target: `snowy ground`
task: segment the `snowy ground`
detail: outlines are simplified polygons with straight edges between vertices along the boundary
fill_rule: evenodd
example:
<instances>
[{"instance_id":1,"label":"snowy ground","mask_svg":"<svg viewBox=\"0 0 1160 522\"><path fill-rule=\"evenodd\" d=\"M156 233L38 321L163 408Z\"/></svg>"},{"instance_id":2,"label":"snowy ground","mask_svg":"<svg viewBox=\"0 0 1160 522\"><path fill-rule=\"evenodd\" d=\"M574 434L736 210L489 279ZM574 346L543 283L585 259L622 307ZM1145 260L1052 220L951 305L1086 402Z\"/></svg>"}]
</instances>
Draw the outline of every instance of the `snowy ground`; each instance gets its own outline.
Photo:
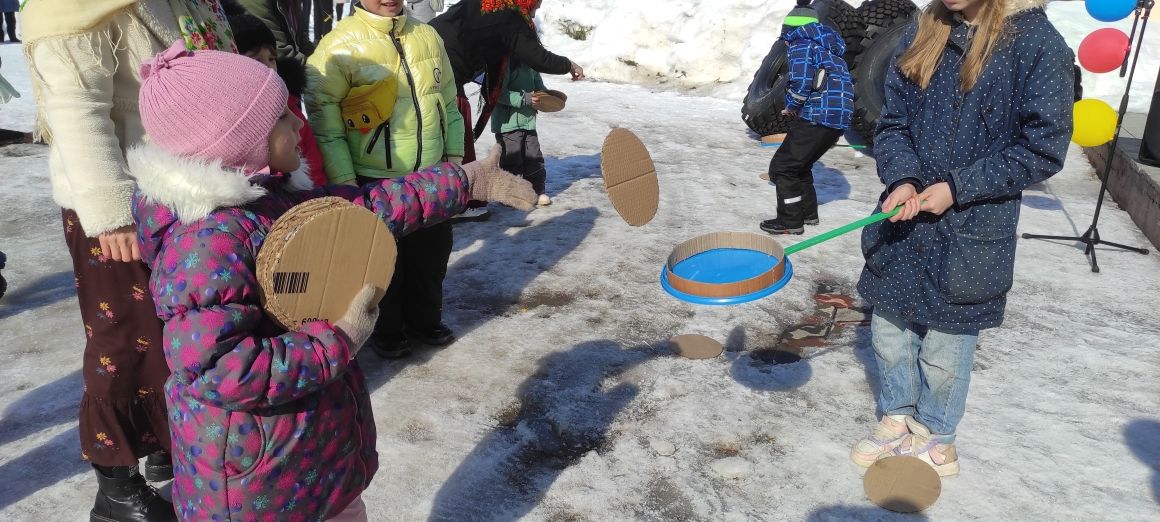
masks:
<instances>
[{"instance_id":1,"label":"snowy ground","mask_svg":"<svg viewBox=\"0 0 1160 522\"><path fill-rule=\"evenodd\" d=\"M661 264L674 244L701 233L724 230L757 231L757 221L772 216L773 188L758 179L772 153L745 134L735 101L653 92L637 87L598 83L569 84L549 78L550 85L571 94L568 111L540 118L555 205L527 214L500 208L489 222L458 225L446 290L447 320L462 339L443 351L425 351L404 362L383 362L364 352L379 432L380 471L366 497L372 520L790 520L911 520L876 508L864 498L860 470L847 460L848 449L873 424L876 375L865 331L852 331L833 350L789 365L763 361L752 354L776 344L779 333L813 311L812 294L822 281L851 292L862 262L855 233L797 254L795 279L772 297L736 307L695 307L670 298L656 283ZM1154 297L1160 285L1160 258L1101 250L1102 274L1092 274L1075 245L1021 240L1006 325L983 334L966 417L958 431L963 475L943 481L943 496L924 516L937 520L1156 520L1160 515L1160 334ZM0 520L85 520L96 484L79 457L74 415L81 391L79 368L83 339L58 212L50 200L43 147L1 147L0 248L9 254L9 292L0 306ZM660 212L650 225L631 229L613 212L602 191L597 151L612 125L634 129L653 152L662 185ZM1064 173L1025 194L1021 231L1079 233L1088 225L1098 186L1081 152L1073 150ZM824 228L860 218L871 211L880 189L871 159L835 148L816 169ZM664 341L682 333L703 333L726 343L728 352L713 361L689 361L670 356ZM1124 213L1111 204L1100 222L1104 238L1143 246L1147 242ZM28 97L0 108L0 127L31 129ZM27 94L17 48L0 46L6 76Z\"/></svg>"}]
</instances>

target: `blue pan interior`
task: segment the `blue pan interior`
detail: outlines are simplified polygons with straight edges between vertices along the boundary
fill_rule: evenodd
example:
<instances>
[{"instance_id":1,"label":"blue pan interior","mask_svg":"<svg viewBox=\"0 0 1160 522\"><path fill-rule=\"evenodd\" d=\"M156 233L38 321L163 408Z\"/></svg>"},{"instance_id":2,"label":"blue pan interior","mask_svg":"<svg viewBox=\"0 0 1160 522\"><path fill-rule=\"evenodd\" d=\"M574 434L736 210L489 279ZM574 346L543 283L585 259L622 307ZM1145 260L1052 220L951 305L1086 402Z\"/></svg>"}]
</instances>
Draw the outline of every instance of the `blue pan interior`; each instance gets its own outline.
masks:
<instances>
[{"instance_id":1,"label":"blue pan interior","mask_svg":"<svg viewBox=\"0 0 1160 522\"><path fill-rule=\"evenodd\" d=\"M738 282L753 278L774 268L778 262L778 258L759 251L733 248L719 248L705 251L682 261L673 267L673 272L680 277L693 281L716 284ZM786 285L792 277L792 265L786 257L784 277L769 286L753 293L733 297L713 298L698 296L681 292L670 286L665 275L665 266L661 271L660 282L665 291L677 298L690 303L706 305L730 305L748 302L768 296Z\"/></svg>"}]
</instances>

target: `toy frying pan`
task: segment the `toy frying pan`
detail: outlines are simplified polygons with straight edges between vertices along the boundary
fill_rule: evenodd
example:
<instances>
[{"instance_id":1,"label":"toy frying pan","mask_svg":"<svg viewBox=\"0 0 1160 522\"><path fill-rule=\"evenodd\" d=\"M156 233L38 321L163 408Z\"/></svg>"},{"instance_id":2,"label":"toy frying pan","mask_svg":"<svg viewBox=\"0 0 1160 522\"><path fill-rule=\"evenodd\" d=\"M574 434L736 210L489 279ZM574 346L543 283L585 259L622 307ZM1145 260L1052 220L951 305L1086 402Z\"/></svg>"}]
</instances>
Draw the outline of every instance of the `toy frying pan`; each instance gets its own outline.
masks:
<instances>
[{"instance_id":1,"label":"toy frying pan","mask_svg":"<svg viewBox=\"0 0 1160 522\"><path fill-rule=\"evenodd\" d=\"M541 107L539 112L557 112L563 110L566 104L567 97L562 91L548 89L543 91L536 91L535 94L539 95L540 103Z\"/></svg>"},{"instance_id":2,"label":"toy frying pan","mask_svg":"<svg viewBox=\"0 0 1160 522\"><path fill-rule=\"evenodd\" d=\"M661 272L660 279L661 286L674 297L694 304L713 305L728 305L748 302L768 296L785 286L791 280L793 271L789 256L795 253L849 232L894 216L901 210L901 206L887 212L880 212L784 248L772 236L743 232L720 232L707 234L688 240L674 248Z\"/></svg>"}]
</instances>

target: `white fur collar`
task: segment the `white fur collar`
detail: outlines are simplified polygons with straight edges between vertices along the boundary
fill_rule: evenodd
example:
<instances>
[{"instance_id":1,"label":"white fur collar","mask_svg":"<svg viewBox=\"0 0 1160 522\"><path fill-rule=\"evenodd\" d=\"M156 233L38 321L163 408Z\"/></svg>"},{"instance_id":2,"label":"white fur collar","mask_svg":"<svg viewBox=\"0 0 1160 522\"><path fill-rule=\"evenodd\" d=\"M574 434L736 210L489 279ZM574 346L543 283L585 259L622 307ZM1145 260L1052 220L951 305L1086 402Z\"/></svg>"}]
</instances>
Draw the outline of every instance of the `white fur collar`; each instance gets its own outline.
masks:
<instances>
[{"instance_id":1,"label":"white fur collar","mask_svg":"<svg viewBox=\"0 0 1160 522\"><path fill-rule=\"evenodd\" d=\"M218 208L240 206L256 201L267 194L267 188L251 183L251 179L239 170L223 167L219 161L179 157L166 152L153 145L143 144L132 148L127 152L128 174L136 180L138 188L144 197L162 204L172 210L181 221L186 223L202 219ZM314 186L307 173L307 163L303 160L299 169L291 174L287 186L292 191L310 190Z\"/></svg>"},{"instance_id":2,"label":"white fur collar","mask_svg":"<svg viewBox=\"0 0 1160 522\"><path fill-rule=\"evenodd\" d=\"M1008 17L1026 11L1037 8L1045 8L1049 0L1007 0L1008 5L1007 7Z\"/></svg>"}]
</instances>

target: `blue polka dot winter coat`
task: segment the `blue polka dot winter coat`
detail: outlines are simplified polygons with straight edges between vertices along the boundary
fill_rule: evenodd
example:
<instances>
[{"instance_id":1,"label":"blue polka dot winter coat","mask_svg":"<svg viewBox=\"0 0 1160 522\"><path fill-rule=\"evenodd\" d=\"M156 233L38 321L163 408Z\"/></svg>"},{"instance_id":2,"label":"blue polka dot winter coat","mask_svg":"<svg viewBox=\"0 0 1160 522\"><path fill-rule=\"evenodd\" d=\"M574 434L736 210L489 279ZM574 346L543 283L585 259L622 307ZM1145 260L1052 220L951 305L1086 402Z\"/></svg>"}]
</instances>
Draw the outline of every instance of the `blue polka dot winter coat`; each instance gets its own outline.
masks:
<instances>
[{"instance_id":1,"label":"blue polka dot winter coat","mask_svg":"<svg viewBox=\"0 0 1160 522\"><path fill-rule=\"evenodd\" d=\"M938 182L949 182L955 203L942 217L923 212L912 221L893 223L885 221L864 228L861 244L866 261L857 289L877 311L950 333L964 333L1001 325L1008 290L1012 287L1021 191L1062 169L1072 130L1074 55L1049 21L1039 0L1009 0L1008 31L970 92L961 92L959 67L969 45L970 27L961 21L952 30L940 63L925 91L903 76L894 61L887 76L884 105L874 141L879 175L886 187L880 201L900 182L913 182L919 190ZM895 59L913 40L917 28L911 28L898 48Z\"/></svg>"}]
</instances>

